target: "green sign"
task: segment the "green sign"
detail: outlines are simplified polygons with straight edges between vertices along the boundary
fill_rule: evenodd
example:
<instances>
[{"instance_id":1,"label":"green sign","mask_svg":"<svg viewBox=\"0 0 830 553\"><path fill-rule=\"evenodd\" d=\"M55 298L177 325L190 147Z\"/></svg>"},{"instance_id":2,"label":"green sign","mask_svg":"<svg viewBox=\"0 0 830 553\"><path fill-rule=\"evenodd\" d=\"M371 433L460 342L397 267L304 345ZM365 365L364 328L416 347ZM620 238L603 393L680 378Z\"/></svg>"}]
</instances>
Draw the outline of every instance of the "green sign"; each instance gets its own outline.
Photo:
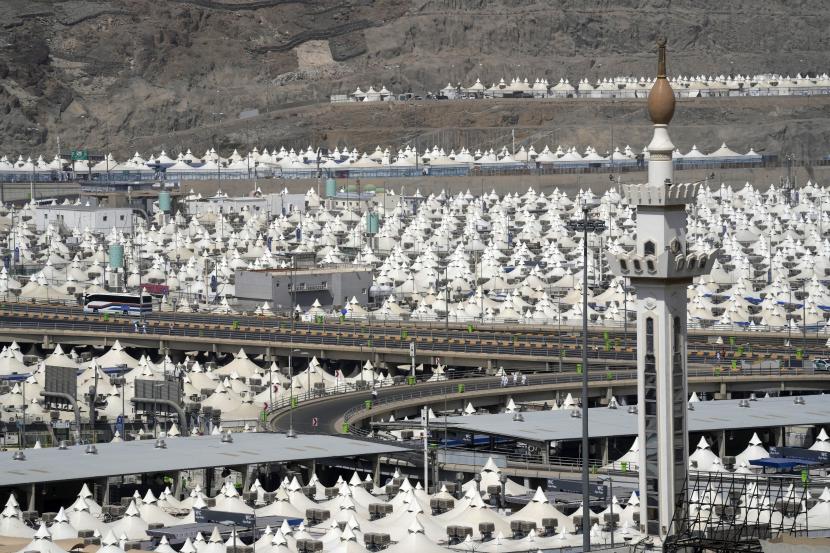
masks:
<instances>
[{"instance_id":1,"label":"green sign","mask_svg":"<svg viewBox=\"0 0 830 553\"><path fill-rule=\"evenodd\" d=\"M365 399L364 404L365 409L370 410L372 409L372 400L366 400Z\"/></svg>"},{"instance_id":2,"label":"green sign","mask_svg":"<svg viewBox=\"0 0 830 553\"><path fill-rule=\"evenodd\" d=\"M809 480L809 473L807 469L802 469L801 472L801 479L803 483L807 483Z\"/></svg>"},{"instance_id":3,"label":"green sign","mask_svg":"<svg viewBox=\"0 0 830 553\"><path fill-rule=\"evenodd\" d=\"M74 161L88 160L89 159L87 150L71 150L71 160Z\"/></svg>"},{"instance_id":4,"label":"green sign","mask_svg":"<svg viewBox=\"0 0 830 553\"><path fill-rule=\"evenodd\" d=\"M457 393L464 393L465 389L465 388L464 384L458 384L457 389Z\"/></svg>"},{"instance_id":5,"label":"green sign","mask_svg":"<svg viewBox=\"0 0 830 553\"><path fill-rule=\"evenodd\" d=\"M413 385L416 383L416 379L414 376L410 375L408 376L407 377L407 382L409 385Z\"/></svg>"},{"instance_id":6,"label":"green sign","mask_svg":"<svg viewBox=\"0 0 830 553\"><path fill-rule=\"evenodd\" d=\"M628 470L628 462L621 462L621 469L623 472L627 472Z\"/></svg>"},{"instance_id":7,"label":"green sign","mask_svg":"<svg viewBox=\"0 0 830 553\"><path fill-rule=\"evenodd\" d=\"M577 374L582 374L583 370L583 367L581 363L580 363L576 365L576 370Z\"/></svg>"},{"instance_id":8,"label":"green sign","mask_svg":"<svg viewBox=\"0 0 830 553\"><path fill-rule=\"evenodd\" d=\"M735 344L735 338L734 336L730 336L729 339L729 344L732 346L736 345Z\"/></svg>"},{"instance_id":9,"label":"green sign","mask_svg":"<svg viewBox=\"0 0 830 553\"><path fill-rule=\"evenodd\" d=\"M348 434L349 432L349 423L344 422L342 426L342 433Z\"/></svg>"}]
</instances>

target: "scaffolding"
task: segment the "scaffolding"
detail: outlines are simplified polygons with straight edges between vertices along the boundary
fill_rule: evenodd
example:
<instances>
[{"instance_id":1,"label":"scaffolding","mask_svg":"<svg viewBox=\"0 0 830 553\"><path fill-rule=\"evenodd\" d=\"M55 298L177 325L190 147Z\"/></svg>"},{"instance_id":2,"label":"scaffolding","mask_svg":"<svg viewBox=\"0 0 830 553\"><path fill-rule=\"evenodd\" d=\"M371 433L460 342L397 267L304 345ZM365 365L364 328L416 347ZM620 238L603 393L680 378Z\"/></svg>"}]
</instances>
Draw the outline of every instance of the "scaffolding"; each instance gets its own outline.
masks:
<instances>
[{"instance_id":1,"label":"scaffolding","mask_svg":"<svg viewBox=\"0 0 830 553\"><path fill-rule=\"evenodd\" d=\"M676 506L672 523L673 533L667 536L663 548L666 552L705 551L715 553L761 552L760 541L774 538L783 534L803 535L809 532L807 511L813 502L808 491L815 483L809 481L808 475L746 474L711 472L689 472Z\"/></svg>"}]
</instances>

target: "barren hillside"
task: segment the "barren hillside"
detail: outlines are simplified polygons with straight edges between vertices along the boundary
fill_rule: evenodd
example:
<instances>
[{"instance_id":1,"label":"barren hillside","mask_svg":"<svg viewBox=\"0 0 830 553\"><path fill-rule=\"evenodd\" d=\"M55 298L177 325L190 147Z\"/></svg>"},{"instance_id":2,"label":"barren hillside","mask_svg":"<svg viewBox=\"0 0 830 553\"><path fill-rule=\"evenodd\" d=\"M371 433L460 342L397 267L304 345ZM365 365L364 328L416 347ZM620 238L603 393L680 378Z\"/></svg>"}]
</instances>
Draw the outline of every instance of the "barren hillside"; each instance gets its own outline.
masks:
<instances>
[{"instance_id":1,"label":"barren hillside","mask_svg":"<svg viewBox=\"0 0 830 553\"><path fill-rule=\"evenodd\" d=\"M189 136L200 141L196 146L342 139L354 127L358 147L378 142L400 143L404 138L432 142L460 127L484 128L467 142L496 139L518 124L522 138L557 132L557 118L564 117L575 136L560 135L561 142L609 141L611 127L640 123L640 106L618 101L598 110L582 106L574 117L572 105L547 107L495 104L475 107L349 108L333 111L328 106L285 110L288 105L325 102L329 94L373 83L397 90L434 90L449 81L471 82L478 77L488 83L501 77L593 78L623 74L650 74L653 70L653 43L658 34L668 35L672 74L828 71L830 13L822 0L717 1L627 0L564 0L559 2L496 0L85 0L6 0L0 3L0 146L2 152L53 150L59 135L64 145L121 151L179 143ZM705 124L720 123L717 109L725 109L753 134L743 141L800 150L827 149L828 102L806 100L800 103L709 105ZM240 113L257 109L262 116L240 122ZM261 123L293 116L270 127ZM438 121L430 111L450 118Z\"/></svg>"}]
</instances>

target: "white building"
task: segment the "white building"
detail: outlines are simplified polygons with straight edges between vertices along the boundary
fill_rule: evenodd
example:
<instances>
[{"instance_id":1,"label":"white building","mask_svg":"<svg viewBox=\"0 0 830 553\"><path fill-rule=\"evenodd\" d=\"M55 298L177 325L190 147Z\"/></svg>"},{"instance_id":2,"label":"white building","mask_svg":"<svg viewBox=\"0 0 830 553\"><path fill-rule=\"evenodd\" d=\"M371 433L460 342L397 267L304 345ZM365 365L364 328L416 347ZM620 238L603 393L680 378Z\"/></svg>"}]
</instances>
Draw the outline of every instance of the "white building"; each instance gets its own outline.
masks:
<instances>
[{"instance_id":1,"label":"white building","mask_svg":"<svg viewBox=\"0 0 830 553\"><path fill-rule=\"evenodd\" d=\"M57 225L66 230L78 229L83 230L88 229L94 232L106 232L114 228L129 232L133 227L133 209L124 207L104 207L80 205L47 205L45 206L38 206L35 213L34 222L38 231L44 231L50 224Z\"/></svg>"},{"instance_id":2,"label":"white building","mask_svg":"<svg viewBox=\"0 0 830 553\"><path fill-rule=\"evenodd\" d=\"M255 214L266 214L277 215L283 213L288 214L294 211L304 212L307 206L305 194L298 194L294 193L282 194L275 193L258 196L239 196L233 197L224 195L186 201L189 214L216 213L241 213L245 211Z\"/></svg>"}]
</instances>

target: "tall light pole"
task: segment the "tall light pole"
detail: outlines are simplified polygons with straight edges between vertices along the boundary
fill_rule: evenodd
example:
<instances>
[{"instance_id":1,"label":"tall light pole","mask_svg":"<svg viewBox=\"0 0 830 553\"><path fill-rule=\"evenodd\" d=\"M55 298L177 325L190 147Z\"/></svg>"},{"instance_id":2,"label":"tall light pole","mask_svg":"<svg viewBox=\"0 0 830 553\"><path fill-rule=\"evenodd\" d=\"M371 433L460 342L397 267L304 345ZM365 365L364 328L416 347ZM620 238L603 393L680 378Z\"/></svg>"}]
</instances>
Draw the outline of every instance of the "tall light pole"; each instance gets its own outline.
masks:
<instances>
[{"instance_id":1,"label":"tall light pole","mask_svg":"<svg viewBox=\"0 0 830 553\"><path fill-rule=\"evenodd\" d=\"M292 438L296 437L293 425L294 395L293 397L293 369L292 365L293 343L293 332L291 338L291 346L289 350L288 360L289 376L290 401L289 418L289 429L287 433L287 437Z\"/></svg>"},{"instance_id":2,"label":"tall light pole","mask_svg":"<svg viewBox=\"0 0 830 553\"><path fill-rule=\"evenodd\" d=\"M605 222L599 219L588 219L589 211L597 204L592 204L585 200L582 206L582 219L575 219L568 221L567 226L570 231L583 231L583 249L582 321L582 442L582 501L583 505L582 516L583 550L590 551L590 522L591 518L589 485L590 483L589 456L588 366L588 304L587 300L588 280L588 233L601 233L605 228Z\"/></svg>"},{"instance_id":3,"label":"tall light pole","mask_svg":"<svg viewBox=\"0 0 830 553\"><path fill-rule=\"evenodd\" d=\"M30 182L30 202L34 205L35 195L35 188L36 168L36 160L32 162L32 178ZM35 127L26 129L34 133L39 133L41 129Z\"/></svg>"}]
</instances>

